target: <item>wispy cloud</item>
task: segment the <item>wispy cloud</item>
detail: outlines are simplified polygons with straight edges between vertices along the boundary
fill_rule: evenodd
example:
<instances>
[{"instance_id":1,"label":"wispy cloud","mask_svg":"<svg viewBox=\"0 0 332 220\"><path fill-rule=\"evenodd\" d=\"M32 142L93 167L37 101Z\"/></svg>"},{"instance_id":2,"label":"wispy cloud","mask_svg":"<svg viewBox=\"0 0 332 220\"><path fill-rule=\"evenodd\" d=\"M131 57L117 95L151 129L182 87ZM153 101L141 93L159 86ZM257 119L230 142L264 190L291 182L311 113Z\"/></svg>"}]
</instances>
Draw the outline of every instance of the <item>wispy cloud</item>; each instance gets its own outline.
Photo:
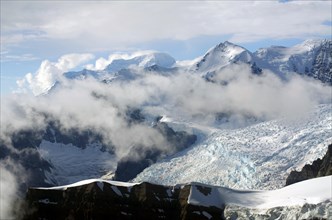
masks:
<instances>
[{"instance_id":1,"label":"wispy cloud","mask_svg":"<svg viewBox=\"0 0 332 220\"><path fill-rule=\"evenodd\" d=\"M33 55L34 54L26 54L15 55L9 54L3 54L2 53L0 62L14 62L12 61L22 62L29 61L38 60L39 58Z\"/></svg>"},{"instance_id":2,"label":"wispy cloud","mask_svg":"<svg viewBox=\"0 0 332 220\"><path fill-rule=\"evenodd\" d=\"M233 2L229 1L211 2L207 1L201 2L194 1L176 2L161 1L156 2L138 1L111 2L107 1L86 1L54 2L50 1L44 2L16 2L4 1L1 8L2 34L5 39L4 44L22 43L33 39L44 38L50 41L67 41L69 46L84 46L91 49L108 47L127 46L153 40L166 39L187 40L202 35L227 35L232 36L230 40L239 43L268 39L303 38L323 36L330 34L330 27L322 23L331 20L331 1L292 1L285 3L274 1L255 1Z\"/></svg>"}]
</instances>

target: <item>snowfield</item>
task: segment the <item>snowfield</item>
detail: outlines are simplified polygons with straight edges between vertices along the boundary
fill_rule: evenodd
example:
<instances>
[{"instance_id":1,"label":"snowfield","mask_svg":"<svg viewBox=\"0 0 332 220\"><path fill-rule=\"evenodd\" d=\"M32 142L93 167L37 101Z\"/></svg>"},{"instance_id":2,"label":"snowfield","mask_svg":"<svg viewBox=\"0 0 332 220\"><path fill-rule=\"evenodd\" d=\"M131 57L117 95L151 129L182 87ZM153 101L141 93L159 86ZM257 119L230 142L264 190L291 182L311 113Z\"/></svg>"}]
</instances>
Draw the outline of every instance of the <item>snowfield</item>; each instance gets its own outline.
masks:
<instances>
[{"instance_id":1,"label":"snowfield","mask_svg":"<svg viewBox=\"0 0 332 220\"><path fill-rule=\"evenodd\" d=\"M225 206L224 215L226 219L254 219L258 220L271 219L282 219L286 220L301 219L332 219L332 176L327 176L297 183L277 190L265 191L249 191L237 190L221 187L213 187L210 194L206 195L202 194L195 185L191 188L190 195L188 199L188 203L206 206L212 206L221 207ZM202 186L202 184L196 184Z\"/></svg>"},{"instance_id":2,"label":"snowfield","mask_svg":"<svg viewBox=\"0 0 332 220\"><path fill-rule=\"evenodd\" d=\"M188 199L188 203L205 206L212 206L221 207L224 205L234 205L248 208L263 209L268 209L276 207L289 206L302 206L307 203L310 204L316 204L327 201L331 201L332 197L332 176L322 177L308 180L297 183L280 189L268 191L250 191L238 190L222 187L212 187L211 192L207 195L202 194L196 186L211 187L207 185L196 184L192 187Z\"/></svg>"},{"instance_id":3,"label":"snowfield","mask_svg":"<svg viewBox=\"0 0 332 220\"><path fill-rule=\"evenodd\" d=\"M80 186L85 185L92 183L97 182L98 186L102 186L105 183L112 184L110 185L116 186L127 187L131 187L140 183L130 183L126 182L112 181L100 179L88 179L80 181L70 184L61 186L49 187L32 187L36 189L51 190L65 190L68 188Z\"/></svg>"},{"instance_id":4,"label":"snowfield","mask_svg":"<svg viewBox=\"0 0 332 220\"><path fill-rule=\"evenodd\" d=\"M300 116L297 120L293 119L292 121L281 119L258 123L247 127L235 129L221 129L211 128L209 134L194 146L165 159L147 168L134 179L133 182L139 182L146 181L160 184L173 185L181 183L194 182L199 182L207 184L229 187L239 189L258 189L263 190L280 188L285 185L285 180L292 169L300 170L306 163L310 163L323 156L326 152L328 144L332 143L332 104L324 104L317 107L311 112L304 116ZM197 129L196 125L189 124L185 125ZM169 118L170 125L174 124L179 125L175 122L171 123ZM207 133L205 129L202 133Z\"/></svg>"},{"instance_id":5,"label":"snowfield","mask_svg":"<svg viewBox=\"0 0 332 220\"><path fill-rule=\"evenodd\" d=\"M54 166L51 169L51 173L46 173L47 178L48 177L47 181L51 184L61 185L75 182L86 179L94 178L98 178L110 171L114 171L116 167L115 155L110 153L106 151L102 151L102 146L99 144L93 144L89 145L84 149L75 146L71 144L54 143L47 141L43 140L39 147L39 151L42 157L48 161Z\"/></svg>"}]
</instances>

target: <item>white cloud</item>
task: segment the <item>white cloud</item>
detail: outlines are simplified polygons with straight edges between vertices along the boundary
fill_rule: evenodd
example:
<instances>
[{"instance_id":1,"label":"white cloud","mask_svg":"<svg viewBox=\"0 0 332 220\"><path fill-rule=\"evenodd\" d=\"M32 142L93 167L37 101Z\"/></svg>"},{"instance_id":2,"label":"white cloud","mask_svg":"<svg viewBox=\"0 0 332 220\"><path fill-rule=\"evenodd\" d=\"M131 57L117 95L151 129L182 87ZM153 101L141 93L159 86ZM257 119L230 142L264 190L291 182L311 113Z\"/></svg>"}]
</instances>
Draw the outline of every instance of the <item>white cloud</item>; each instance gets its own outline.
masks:
<instances>
[{"instance_id":1,"label":"white cloud","mask_svg":"<svg viewBox=\"0 0 332 220\"><path fill-rule=\"evenodd\" d=\"M15 206L15 200L17 200L17 180L15 176L10 172L8 171L3 163L3 161L0 161L0 208L1 210L0 215L0 219L14 219L16 218L13 214Z\"/></svg>"},{"instance_id":2,"label":"white cloud","mask_svg":"<svg viewBox=\"0 0 332 220\"><path fill-rule=\"evenodd\" d=\"M143 51L137 51L130 53L114 53L109 55L108 58L109 59L106 59L102 57L98 58L95 62L95 65L89 64L85 67L88 69L95 70L102 70L115 60L120 59L128 60L139 56L148 55L156 51L149 50L145 50Z\"/></svg>"},{"instance_id":3,"label":"white cloud","mask_svg":"<svg viewBox=\"0 0 332 220\"><path fill-rule=\"evenodd\" d=\"M79 65L88 61L89 61L94 58L94 55L90 54L68 54L61 56L58 60L58 61L55 65L59 70L63 71L67 71L78 66Z\"/></svg>"},{"instance_id":4,"label":"white cloud","mask_svg":"<svg viewBox=\"0 0 332 220\"><path fill-rule=\"evenodd\" d=\"M26 75L24 80L20 80L17 82L19 87L23 88L25 85L25 79L34 95L42 94L49 90L53 86L56 81L61 81L62 74L94 58L93 54L68 54L60 57L57 62L51 62L47 60L44 60L35 74L29 73Z\"/></svg>"},{"instance_id":5,"label":"white cloud","mask_svg":"<svg viewBox=\"0 0 332 220\"><path fill-rule=\"evenodd\" d=\"M50 1L44 2L13 2L7 1L2 3L1 12L2 35L12 43L16 39L21 42L32 38L54 40L67 40L68 46L77 45L91 49L106 47L110 48L124 47L153 40L166 39L184 40L203 35L231 35L230 40L238 43L254 41L264 39L305 38L330 35L330 27L321 23L332 20L330 12L332 1L293 1L286 3L282 3L275 1L246 1L242 2L220 1L189 1L181 2L125 1L121 2L97 1L91 2L87 1L55 2Z\"/></svg>"},{"instance_id":6,"label":"white cloud","mask_svg":"<svg viewBox=\"0 0 332 220\"><path fill-rule=\"evenodd\" d=\"M211 83L206 81L198 74L183 72L166 76L135 70L140 77L132 81L120 82L115 81L110 85L99 82L92 78L88 78L84 80L71 80L63 83L61 89L57 90L46 96L35 97L23 94L19 94L8 100L3 101L5 107L1 109L4 120L1 121L5 132L9 132L24 128L43 128L46 123L44 115L50 115L52 119L60 122L63 129L77 128L82 129L91 129L99 132L118 147L118 153L122 155L128 150L128 146L137 143L160 143L162 138L147 126L143 125L128 127L124 113L129 108L138 108L155 116L162 115L168 115L186 120L194 120L198 115L203 123L211 123L210 119L214 120L216 113L227 113L231 112L235 115L248 115L266 119L271 119L277 117L299 115L321 102L330 102L331 96L331 87L324 86L317 81L313 81L296 76L288 82L283 82L275 74L265 71L265 75L259 76L252 75L250 67L246 65L233 65L217 73L215 80L220 81L229 81L228 86L222 86L218 83ZM37 85L37 82L48 82L53 80L52 76L47 75L42 77L30 75L33 80L38 80L32 85ZM52 64L45 62L43 70L47 73L51 72L44 69L55 68L56 64Z\"/></svg>"}]
</instances>

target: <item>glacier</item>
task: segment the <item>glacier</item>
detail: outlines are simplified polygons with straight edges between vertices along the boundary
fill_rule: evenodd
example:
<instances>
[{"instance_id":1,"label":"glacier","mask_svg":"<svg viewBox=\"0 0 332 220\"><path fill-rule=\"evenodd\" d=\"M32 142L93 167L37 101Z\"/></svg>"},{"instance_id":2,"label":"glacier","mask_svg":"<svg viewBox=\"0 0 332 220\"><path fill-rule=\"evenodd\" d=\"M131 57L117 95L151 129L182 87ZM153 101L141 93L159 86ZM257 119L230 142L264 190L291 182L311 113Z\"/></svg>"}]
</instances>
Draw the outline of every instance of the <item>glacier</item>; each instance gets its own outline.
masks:
<instances>
[{"instance_id":1,"label":"glacier","mask_svg":"<svg viewBox=\"0 0 332 220\"><path fill-rule=\"evenodd\" d=\"M293 170L300 170L306 163L310 163L325 154L327 147L332 141L332 104L323 104L318 106L307 114L291 120L284 118L254 123L249 126L237 128L199 127L192 123L184 123L178 122L174 119L167 118L169 125L175 127L184 126L188 129L193 129L203 137L196 145L174 155L166 158L147 168L132 181L137 182L146 181L159 184L166 184L171 185L190 182L199 182L207 184L229 187L237 189L275 189L283 187L288 174Z\"/></svg>"}]
</instances>

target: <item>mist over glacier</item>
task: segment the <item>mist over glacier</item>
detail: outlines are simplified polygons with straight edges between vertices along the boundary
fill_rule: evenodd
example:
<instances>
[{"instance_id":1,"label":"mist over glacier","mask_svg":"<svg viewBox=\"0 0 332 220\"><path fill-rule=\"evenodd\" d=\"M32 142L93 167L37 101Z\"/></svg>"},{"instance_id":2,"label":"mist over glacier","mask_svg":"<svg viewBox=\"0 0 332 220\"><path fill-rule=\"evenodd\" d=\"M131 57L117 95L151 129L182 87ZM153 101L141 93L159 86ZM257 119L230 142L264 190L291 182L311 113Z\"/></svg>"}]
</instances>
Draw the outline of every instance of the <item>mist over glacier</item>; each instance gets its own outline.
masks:
<instances>
[{"instance_id":1,"label":"mist over glacier","mask_svg":"<svg viewBox=\"0 0 332 220\"><path fill-rule=\"evenodd\" d=\"M2 118L2 125L1 136L3 140L8 140L9 135L20 129L43 129L50 120L58 121L64 130L72 128L95 130L120 148L130 145L137 142L147 145L149 141L158 143L162 141L149 131L149 125L142 125L128 126L124 112L129 108L141 109L145 114L149 114L155 117L165 115L176 117L184 117L191 121L201 117L201 122L210 123L216 113L231 113L235 115L247 115L268 120L283 116L300 115L307 112L317 104L330 103L331 99L331 88L315 80L295 75L288 81L283 81L270 71L266 71L260 76L252 74L249 67L243 64L237 64L218 71L215 78L217 82L213 83L206 80L199 75L184 71L179 71L166 75L138 68L134 70L135 79L123 81L115 81L108 84L100 82L92 77L82 80L61 78L61 88L55 88L45 95L34 96L30 94L14 94L4 98L1 110Z\"/></svg>"}]
</instances>

